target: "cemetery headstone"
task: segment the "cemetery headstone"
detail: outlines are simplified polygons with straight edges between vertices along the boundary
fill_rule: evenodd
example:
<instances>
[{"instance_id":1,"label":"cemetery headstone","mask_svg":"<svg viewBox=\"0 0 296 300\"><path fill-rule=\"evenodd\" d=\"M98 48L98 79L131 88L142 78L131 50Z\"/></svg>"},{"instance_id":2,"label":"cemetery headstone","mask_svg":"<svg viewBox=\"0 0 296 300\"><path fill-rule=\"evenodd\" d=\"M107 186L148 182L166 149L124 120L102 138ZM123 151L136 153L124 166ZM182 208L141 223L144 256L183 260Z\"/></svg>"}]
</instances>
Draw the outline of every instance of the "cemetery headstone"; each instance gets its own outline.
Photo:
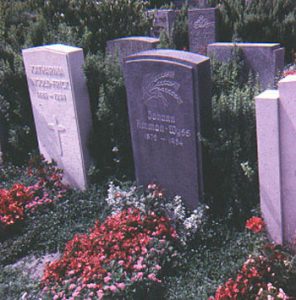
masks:
<instances>
[{"instance_id":1,"label":"cemetery headstone","mask_svg":"<svg viewBox=\"0 0 296 300\"><path fill-rule=\"evenodd\" d=\"M211 87L209 58L188 52L172 50L150 50L133 55L127 58L124 73L128 99L129 119L130 123L137 184L145 186L152 182L156 182L164 188L169 196L181 195L189 208L195 208L199 202L203 193L202 150L200 137L205 135L211 118Z\"/></svg>"},{"instance_id":2,"label":"cemetery headstone","mask_svg":"<svg viewBox=\"0 0 296 300\"><path fill-rule=\"evenodd\" d=\"M85 189L87 185L87 173L90 163L90 159L87 147L88 138L92 126L89 99L85 78L83 72L83 65L84 61L83 50L80 48L63 45L50 45L22 50L30 95L40 152L48 161L52 160L56 161L58 166L64 170L64 175L65 181L74 187Z\"/></svg>"},{"instance_id":3,"label":"cemetery headstone","mask_svg":"<svg viewBox=\"0 0 296 300\"><path fill-rule=\"evenodd\" d=\"M295 129L296 125L296 76L289 76L279 81L279 91L266 91L256 98L256 111L258 152L259 178L261 208L267 227L269 233L273 240L278 243L288 243L295 242L296 234L296 187L295 183L296 169L295 143L296 139L296 133Z\"/></svg>"},{"instance_id":4,"label":"cemetery headstone","mask_svg":"<svg viewBox=\"0 0 296 300\"><path fill-rule=\"evenodd\" d=\"M208 56L214 57L216 59L221 62L225 62L226 63L232 59L234 55L234 52L237 48L241 50L243 60L246 64L247 70L251 71L258 76L259 82L262 88L271 88L273 87L278 76L283 70L284 66L285 54L285 49L280 47L280 43L214 43L209 45L208 46Z\"/></svg>"},{"instance_id":5,"label":"cemetery headstone","mask_svg":"<svg viewBox=\"0 0 296 300\"><path fill-rule=\"evenodd\" d=\"M172 32L176 18L178 13L176 10L170 9L161 9L157 10L148 10L148 16L152 17L153 19L153 24L152 26L151 35L158 38L160 35L161 31L164 31L169 37Z\"/></svg>"},{"instance_id":6,"label":"cemetery headstone","mask_svg":"<svg viewBox=\"0 0 296 300\"><path fill-rule=\"evenodd\" d=\"M217 22L217 8L204 8L202 9L189 9L188 12L189 41L190 51L196 53L204 55L208 54L207 53L207 48L208 44L216 42L217 36L216 24Z\"/></svg>"},{"instance_id":7,"label":"cemetery headstone","mask_svg":"<svg viewBox=\"0 0 296 300\"><path fill-rule=\"evenodd\" d=\"M159 43L159 39L157 38L141 36L134 36L132 37L128 37L111 40L107 42L107 50L106 52L113 57L119 56L118 57L119 63L122 68L126 58L128 56L141 51L156 49Z\"/></svg>"}]
</instances>

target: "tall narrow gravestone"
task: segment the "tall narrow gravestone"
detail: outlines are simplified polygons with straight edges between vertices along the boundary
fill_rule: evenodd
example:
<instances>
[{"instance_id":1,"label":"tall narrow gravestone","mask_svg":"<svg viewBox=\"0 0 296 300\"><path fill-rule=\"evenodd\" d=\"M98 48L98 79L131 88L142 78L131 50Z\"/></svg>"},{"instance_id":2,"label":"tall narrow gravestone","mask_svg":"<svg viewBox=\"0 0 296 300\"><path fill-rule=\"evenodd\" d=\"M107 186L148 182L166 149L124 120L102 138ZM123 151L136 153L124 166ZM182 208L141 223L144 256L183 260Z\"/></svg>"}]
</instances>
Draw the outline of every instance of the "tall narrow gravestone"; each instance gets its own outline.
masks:
<instances>
[{"instance_id":1,"label":"tall narrow gravestone","mask_svg":"<svg viewBox=\"0 0 296 300\"><path fill-rule=\"evenodd\" d=\"M202 160L202 151L200 138L208 127L206 123L210 121L211 102L210 69L209 58L188 52L171 50L152 50L129 56L126 62L124 71L128 100L129 114L137 183L145 186L152 182L157 182L164 188L169 196L178 195L182 196L189 208L195 208L202 197L203 191Z\"/></svg>"},{"instance_id":2,"label":"tall narrow gravestone","mask_svg":"<svg viewBox=\"0 0 296 300\"><path fill-rule=\"evenodd\" d=\"M296 139L296 76L289 76L279 81L279 91L266 91L256 98L257 139L258 143L258 154L259 176L261 207L264 218L267 224L267 228L273 240L278 243L295 242L296 236L296 169L296 157L295 153Z\"/></svg>"},{"instance_id":3,"label":"tall narrow gravestone","mask_svg":"<svg viewBox=\"0 0 296 300\"><path fill-rule=\"evenodd\" d=\"M58 166L64 170L64 178L70 185L81 189L85 189L87 185L87 171L90 163L90 159L87 147L88 138L91 128L91 118L90 107L87 88L83 72L83 68L84 58L82 49L63 45L50 45L23 50L23 56L36 128L40 153L48 160L53 160L57 162Z\"/></svg>"},{"instance_id":4,"label":"tall narrow gravestone","mask_svg":"<svg viewBox=\"0 0 296 300\"><path fill-rule=\"evenodd\" d=\"M251 71L257 75L262 88L273 88L275 82L278 76L284 69L285 52L284 48L280 47L280 43L213 43L208 46L208 56L214 57L216 59L221 62L227 63L229 61L234 57L235 50L237 49L241 50L242 58L246 65L248 71Z\"/></svg>"},{"instance_id":5,"label":"tall narrow gravestone","mask_svg":"<svg viewBox=\"0 0 296 300\"><path fill-rule=\"evenodd\" d=\"M205 8L201 9L189 9L188 14L189 39L190 51L196 53L204 55L208 54L207 53L207 48L208 44L216 42L217 36L216 24L217 22L217 8Z\"/></svg>"},{"instance_id":6,"label":"tall narrow gravestone","mask_svg":"<svg viewBox=\"0 0 296 300\"><path fill-rule=\"evenodd\" d=\"M128 56L138 52L155 49L159 43L160 42L158 38L149 37L141 36L132 36L130 37L120 38L108 41L107 43L107 47L106 52L113 57L118 56L119 63L122 68L126 58Z\"/></svg>"},{"instance_id":7,"label":"tall narrow gravestone","mask_svg":"<svg viewBox=\"0 0 296 300\"><path fill-rule=\"evenodd\" d=\"M178 14L176 10L170 9L162 9L158 10L148 10L148 16L153 18L153 26L151 31L151 35L154 37L159 37L161 32L162 31L163 31L169 36L171 35L177 15Z\"/></svg>"}]
</instances>

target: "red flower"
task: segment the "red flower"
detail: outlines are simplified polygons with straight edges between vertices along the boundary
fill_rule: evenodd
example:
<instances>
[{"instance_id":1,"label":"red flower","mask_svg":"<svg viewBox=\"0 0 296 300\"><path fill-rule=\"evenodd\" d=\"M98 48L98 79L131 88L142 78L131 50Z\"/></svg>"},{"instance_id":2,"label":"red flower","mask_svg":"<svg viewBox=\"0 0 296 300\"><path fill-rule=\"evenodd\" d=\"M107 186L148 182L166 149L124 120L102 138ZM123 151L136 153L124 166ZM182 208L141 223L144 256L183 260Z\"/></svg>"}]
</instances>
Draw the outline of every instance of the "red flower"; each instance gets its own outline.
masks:
<instances>
[{"instance_id":1,"label":"red flower","mask_svg":"<svg viewBox=\"0 0 296 300\"><path fill-rule=\"evenodd\" d=\"M246 221L246 223L245 227L255 233L259 233L260 232L264 229L265 225L265 224L262 218L258 217L253 217Z\"/></svg>"}]
</instances>

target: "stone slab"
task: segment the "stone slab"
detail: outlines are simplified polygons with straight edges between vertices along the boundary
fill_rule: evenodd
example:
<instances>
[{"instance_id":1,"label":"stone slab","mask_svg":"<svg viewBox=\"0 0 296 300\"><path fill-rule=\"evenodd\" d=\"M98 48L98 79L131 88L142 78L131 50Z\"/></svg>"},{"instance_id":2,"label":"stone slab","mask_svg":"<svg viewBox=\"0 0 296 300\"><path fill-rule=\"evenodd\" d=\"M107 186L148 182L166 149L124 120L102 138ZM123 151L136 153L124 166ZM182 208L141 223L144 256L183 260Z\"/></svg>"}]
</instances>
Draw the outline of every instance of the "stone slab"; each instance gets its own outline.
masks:
<instances>
[{"instance_id":1,"label":"stone slab","mask_svg":"<svg viewBox=\"0 0 296 300\"><path fill-rule=\"evenodd\" d=\"M206 8L202 9L188 9L188 19L189 41L189 47L191 52L200 54L207 55L207 48L208 44L216 42L217 38L217 32L216 28L217 18L217 8Z\"/></svg>"},{"instance_id":2,"label":"stone slab","mask_svg":"<svg viewBox=\"0 0 296 300\"><path fill-rule=\"evenodd\" d=\"M82 189L87 188L87 172L90 165L90 159L87 147L88 139L92 124L91 117L89 100L87 88L83 70L84 57L83 56L83 49L64 45L49 45L22 50L34 117L40 153L48 160L52 160L56 161L58 166L64 170L64 180L72 186Z\"/></svg>"},{"instance_id":3,"label":"stone slab","mask_svg":"<svg viewBox=\"0 0 296 300\"><path fill-rule=\"evenodd\" d=\"M296 183L296 157L295 153L296 141L296 96L296 76L291 75L279 81L279 87L280 103L279 107L280 127L279 136L280 134L280 146L281 168L281 175L282 201L283 221L284 241L295 241L296 235Z\"/></svg>"},{"instance_id":4,"label":"stone slab","mask_svg":"<svg viewBox=\"0 0 296 300\"><path fill-rule=\"evenodd\" d=\"M159 43L160 42L158 38L149 37L141 36L130 36L132 37L127 37L111 40L107 42L107 46L106 53L112 56L113 57L118 57L119 64L123 69L123 65L127 57L128 56L142 51L156 49Z\"/></svg>"},{"instance_id":5,"label":"stone slab","mask_svg":"<svg viewBox=\"0 0 296 300\"><path fill-rule=\"evenodd\" d=\"M279 92L275 90L267 90L256 97L256 119L257 137L258 165L261 212L267 225L267 229L272 239L277 243L282 244L284 240L283 235L282 205L281 190L281 174L280 151L280 141L279 132L280 128L279 117Z\"/></svg>"},{"instance_id":6,"label":"stone slab","mask_svg":"<svg viewBox=\"0 0 296 300\"><path fill-rule=\"evenodd\" d=\"M209 58L199 55L183 51L169 50L152 50L139 53L128 57L125 65L124 74L127 92L130 123L137 184L145 186L153 181L164 187L168 196L181 195L189 208L196 208L203 195L202 149L200 138L209 126L211 107L211 87Z\"/></svg>"},{"instance_id":7,"label":"stone slab","mask_svg":"<svg viewBox=\"0 0 296 300\"><path fill-rule=\"evenodd\" d=\"M174 24L177 17L178 13L176 10L170 9L160 9L158 10L148 10L148 16L152 18L153 18L153 22L151 32L151 36L159 38L161 31L163 31L169 36L170 36L174 27Z\"/></svg>"},{"instance_id":8,"label":"stone slab","mask_svg":"<svg viewBox=\"0 0 296 300\"><path fill-rule=\"evenodd\" d=\"M232 59L234 54L235 48L238 48L242 50L242 56L246 64L247 69L258 75L259 83L263 89L273 88L278 78L278 75L283 71L284 67L284 48L281 48L279 43L214 43L207 46L209 47L207 52L208 56L213 57L219 61L226 63Z\"/></svg>"}]
</instances>

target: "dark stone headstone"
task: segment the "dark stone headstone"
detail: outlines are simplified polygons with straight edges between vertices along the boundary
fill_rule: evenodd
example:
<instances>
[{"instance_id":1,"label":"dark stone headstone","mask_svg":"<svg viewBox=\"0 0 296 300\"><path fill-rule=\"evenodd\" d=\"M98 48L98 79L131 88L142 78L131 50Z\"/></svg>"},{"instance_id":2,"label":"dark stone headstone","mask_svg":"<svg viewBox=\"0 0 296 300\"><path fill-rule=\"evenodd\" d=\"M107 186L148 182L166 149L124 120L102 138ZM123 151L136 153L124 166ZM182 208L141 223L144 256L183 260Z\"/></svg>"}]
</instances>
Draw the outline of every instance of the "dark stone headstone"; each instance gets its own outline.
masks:
<instances>
[{"instance_id":1,"label":"dark stone headstone","mask_svg":"<svg viewBox=\"0 0 296 300\"><path fill-rule=\"evenodd\" d=\"M162 9L158 10L149 10L147 15L153 18L153 26L151 31L151 35L154 37L159 37L162 30L163 31L164 31L169 37L172 32L176 18L178 13L176 10L170 9Z\"/></svg>"},{"instance_id":2,"label":"dark stone headstone","mask_svg":"<svg viewBox=\"0 0 296 300\"><path fill-rule=\"evenodd\" d=\"M208 44L216 42L217 36L216 24L217 22L217 8L205 8L203 9L190 9L188 12L189 39L190 51L194 53L205 55L207 54L207 48Z\"/></svg>"},{"instance_id":3,"label":"dark stone headstone","mask_svg":"<svg viewBox=\"0 0 296 300\"><path fill-rule=\"evenodd\" d=\"M228 62L233 58L235 49L237 48L241 49L242 57L246 64L247 69L258 75L259 82L262 88L266 88L273 87L277 78L279 73L283 71L284 65L285 53L284 48L281 48L279 43L214 43L208 46L208 55L216 59L221 62Z\"/></svg>"},{"instance_id":4,"label":"dark stone headstone","mask_svg":"<svg viewBox=\"0 0 296 300\"><path fill-rule=\"evenodd\" d=\"M118 57L118 59L121 67L123 67L123 65L127 56L137 53L142 51L155 49L159 43L159 39L157 38L141 36L131 36L133 37L128 37L120 38L108 41L107 43L107 47L106 52L113 57L119 56Z\"/></svg>"},{"instance_id":5,"label":"dark stone headstone","mask_svg":"<svg viewBox=\"0 0 296 300\"><path fill-rule=\"evenodd\" d=\"M154 181L160 184L166 191L168 196L181 195L189 208L195 208L201 199L203 192L202 151L200 138L208 127L211 111L211 94L210 61L207 57L183 51L169 50L152 50L133 55L127 58L124 71L128 99L129 117L131 131L137 183L145 186Z\"/></svg>"}]
</instances>

